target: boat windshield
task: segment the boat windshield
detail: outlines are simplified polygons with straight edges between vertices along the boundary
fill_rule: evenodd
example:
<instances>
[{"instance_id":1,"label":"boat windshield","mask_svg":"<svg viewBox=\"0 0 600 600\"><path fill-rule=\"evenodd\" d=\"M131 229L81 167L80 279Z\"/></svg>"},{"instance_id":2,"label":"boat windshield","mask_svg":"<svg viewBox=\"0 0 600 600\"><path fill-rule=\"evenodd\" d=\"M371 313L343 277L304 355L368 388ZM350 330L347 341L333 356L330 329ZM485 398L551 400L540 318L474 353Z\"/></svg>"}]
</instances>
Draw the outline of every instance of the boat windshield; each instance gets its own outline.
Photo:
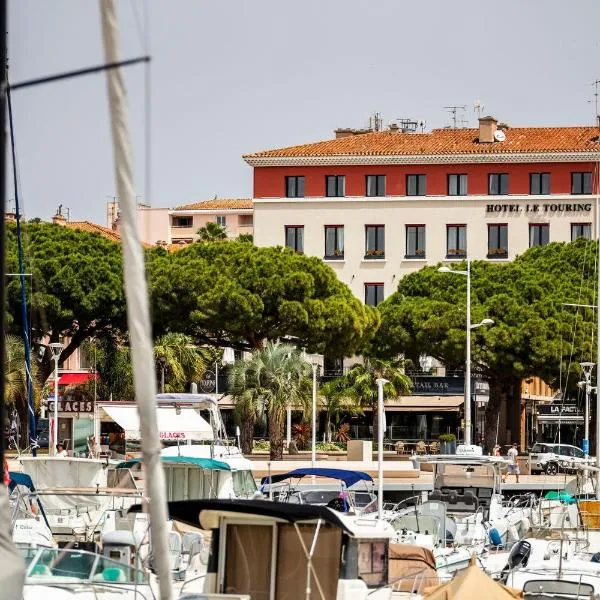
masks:
<instances>
[{"instance_id":1,"label":"boat windshield","mask_svg":"<svg viewBox=\"0 0 600 600\"><path fill-rule=\"evenodd\" d=\"M232 472L233 485L235 496L239 498L248 498L253 496L257 491L257 486L250 470L236 470Z\"/></svg>"},{"instance_id":2,"label":"boat windshield","mask_svg":"<svg viewBox=\"0 0 600 600\"><path fill-rule=\"evenodd\" d=\"M84 581L123 584L136 584L147 583L147 576L143 571L118 562L88 551L51 548L40 550L34 558L29 557L29 564L26 577L29 583L80 583Z\"/></svg>"},{"instance_id":3,"label":"boat windshield","mask_svg":"<svg viewBox=\"0 0 600 600\"><path fill-rule=\"evenodd\" d=\"M464 487L490 488L494 488L495 478L495 471L493 466L489 465L453 464L436 464L436 474L434 484L435 489Z\"/></svg>"}]
</instances>

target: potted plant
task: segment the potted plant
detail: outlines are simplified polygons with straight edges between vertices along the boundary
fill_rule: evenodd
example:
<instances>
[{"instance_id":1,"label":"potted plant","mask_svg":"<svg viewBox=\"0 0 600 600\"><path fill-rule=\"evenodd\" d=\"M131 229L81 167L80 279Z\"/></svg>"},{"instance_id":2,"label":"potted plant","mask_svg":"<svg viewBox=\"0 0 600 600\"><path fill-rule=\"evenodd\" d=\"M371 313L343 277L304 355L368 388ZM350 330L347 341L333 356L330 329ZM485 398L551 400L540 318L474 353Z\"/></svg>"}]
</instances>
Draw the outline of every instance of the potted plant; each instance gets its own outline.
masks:
<instances>
[{"instance_id":1,"label":"potted plant","mask_svg":"<svg viewBox=\"0 0 600 600\"><path fill-rule=\"evenodd\" d=\"M425 249L423 248L417 248L415 251L415 256L422 257L426 256L425 255Z\"/></svg>"},{"instance_id":2,"label":"potted plant","mask_svg":"<svg viewBox=\"0 0 600 600\"><path fill-rule=\"evenodd\" d=\"M373 257L375 258L384 256L384 251L381 249L368 249L366 253L367 258L368 257Z\"/></svg>"},{"instance_id":3,"label":"potted plant","mask_svg":"<svg viewBox=\"0 0 600 600\"><path fill-rule=\"evenodd\" d=\"M440 450L441 454L456 454L456 436L450 432L445 434L441 434L438 439L440 443Z\"/></svg>"},{"instance_id":4,"label":"potted plant","mask_svg":"<svg viewBox=\"0 0 600 600\"><path fill-rule=\"evenodd\" d=\"M343 257L344 255L344 251L340 249L335 249L334 254L335 257Z\"/></svg>"},{"instance_id":5,"label":"potted plant","mask_svg":"<svg viewBox=\"0 0 600 600\"><path fill-rule=\"evenodd\" d=\"M488 252L488 256L491 257L501 258L502 257L506 257L508 253L506 248L490 248Z\"/></svg>"}]
</instances>

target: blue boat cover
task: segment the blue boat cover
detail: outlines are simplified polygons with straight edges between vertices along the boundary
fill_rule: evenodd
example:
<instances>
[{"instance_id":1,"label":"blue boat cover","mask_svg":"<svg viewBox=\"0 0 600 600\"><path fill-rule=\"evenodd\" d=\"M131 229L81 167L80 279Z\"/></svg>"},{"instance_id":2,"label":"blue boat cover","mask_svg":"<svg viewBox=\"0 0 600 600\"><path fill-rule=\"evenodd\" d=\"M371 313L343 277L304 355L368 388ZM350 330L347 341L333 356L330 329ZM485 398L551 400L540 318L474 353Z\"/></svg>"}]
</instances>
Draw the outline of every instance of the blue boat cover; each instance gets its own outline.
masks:
<instances>
[{"instance_id":1,"label":"blue boat cover","mask_svg":"<svg viewBox=\"0 0 600 600\"><path fill-rule=\"evenodd\" d=\"M36 491L31 477L27 474L20 472L13 472L9 471L9 476L10 480L9 487L9 493L13 491L17 485L21 485L28 488L32 493L36 493ZM50 528L45 512L38 496L36 500L39 507L41 513L45 521L48 528Z\"/></svg>"},{"instance_id":2,"label":"blue boat cover","mask_svg":"<svg viewBox=\"0 0 600 600\"><path fill-rule=\"evenodd\" d=\"M261 479L261 485L265 485L271 483L277 483L290 478L302 478L306 476L312 476L330 478L340 480L345 483L346 487L350 487L360 481L373 481L371 476L364 472L340 469L324 468L315 468L309 467L296 469L286 473L266 476Z\"/></svg>"},{"instance_id":3,"label":"blue boat cover","mask_svg":"<svg viewBox=\"0 0 600 600\"><path fill-rule=\"evenodd\" d=\"M193 465L206 470L223 470L230 471L231 467L227 464L218 460L196 457L174 456L161 456L161 461L167 463L179 463ZM117 464L116 469L124 469L131 468L136 465L142 463L142 459L133 459Z\"/></svg>"}]
</instances>

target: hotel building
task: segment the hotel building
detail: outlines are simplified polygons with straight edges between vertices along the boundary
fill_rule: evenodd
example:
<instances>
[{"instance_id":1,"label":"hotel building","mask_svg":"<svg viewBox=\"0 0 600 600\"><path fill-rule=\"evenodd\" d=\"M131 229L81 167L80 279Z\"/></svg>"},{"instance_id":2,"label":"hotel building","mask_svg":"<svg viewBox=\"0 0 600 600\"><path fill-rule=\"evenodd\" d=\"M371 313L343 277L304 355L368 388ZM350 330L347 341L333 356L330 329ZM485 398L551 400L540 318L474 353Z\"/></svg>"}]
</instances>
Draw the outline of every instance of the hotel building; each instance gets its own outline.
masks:
<instances>
[{"instance_id":1,"label":"hotel building","mask_svg":"<svg viewBox=\"0 0 600 600\"><path fill-rule=\"evenodd\" d=\"M368 133L348 129L336 130L336 138L332 140L260 152L243 157L254 170L254 241L258 246L286 245L300 252L323 258L366 304L376 305L396 290L399 278L428 264L451 263L468 257L499 262L511 260L532 246L590 236L595 232L595 197L598 187L597 162L600 158L597 127L511 127L497 122L492 116L479 119L479 129L435 129L428 133L402 131L398 128Z\"/></svg>"}]
</instances>

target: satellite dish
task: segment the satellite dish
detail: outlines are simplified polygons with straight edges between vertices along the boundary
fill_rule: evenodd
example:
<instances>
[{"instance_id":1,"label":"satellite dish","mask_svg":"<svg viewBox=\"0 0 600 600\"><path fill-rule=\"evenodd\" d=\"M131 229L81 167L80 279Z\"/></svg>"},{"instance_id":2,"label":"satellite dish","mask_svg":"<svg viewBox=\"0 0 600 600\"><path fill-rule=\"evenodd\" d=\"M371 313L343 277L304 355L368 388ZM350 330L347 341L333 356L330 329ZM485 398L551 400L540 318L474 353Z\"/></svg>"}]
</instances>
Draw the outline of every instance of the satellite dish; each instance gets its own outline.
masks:
<instances>
[{"instance_id":1,"label":"satellite dish","mask_svg":"<svg viewBox=\"0 0 600 600\"><path fill-rule=\"evenodd\" d=\"M494 137L496 141L501 142L505 140L506 138L504 131L500 130L496 130L495 134L494 132Z\"/></svg>"}]
</instances>

